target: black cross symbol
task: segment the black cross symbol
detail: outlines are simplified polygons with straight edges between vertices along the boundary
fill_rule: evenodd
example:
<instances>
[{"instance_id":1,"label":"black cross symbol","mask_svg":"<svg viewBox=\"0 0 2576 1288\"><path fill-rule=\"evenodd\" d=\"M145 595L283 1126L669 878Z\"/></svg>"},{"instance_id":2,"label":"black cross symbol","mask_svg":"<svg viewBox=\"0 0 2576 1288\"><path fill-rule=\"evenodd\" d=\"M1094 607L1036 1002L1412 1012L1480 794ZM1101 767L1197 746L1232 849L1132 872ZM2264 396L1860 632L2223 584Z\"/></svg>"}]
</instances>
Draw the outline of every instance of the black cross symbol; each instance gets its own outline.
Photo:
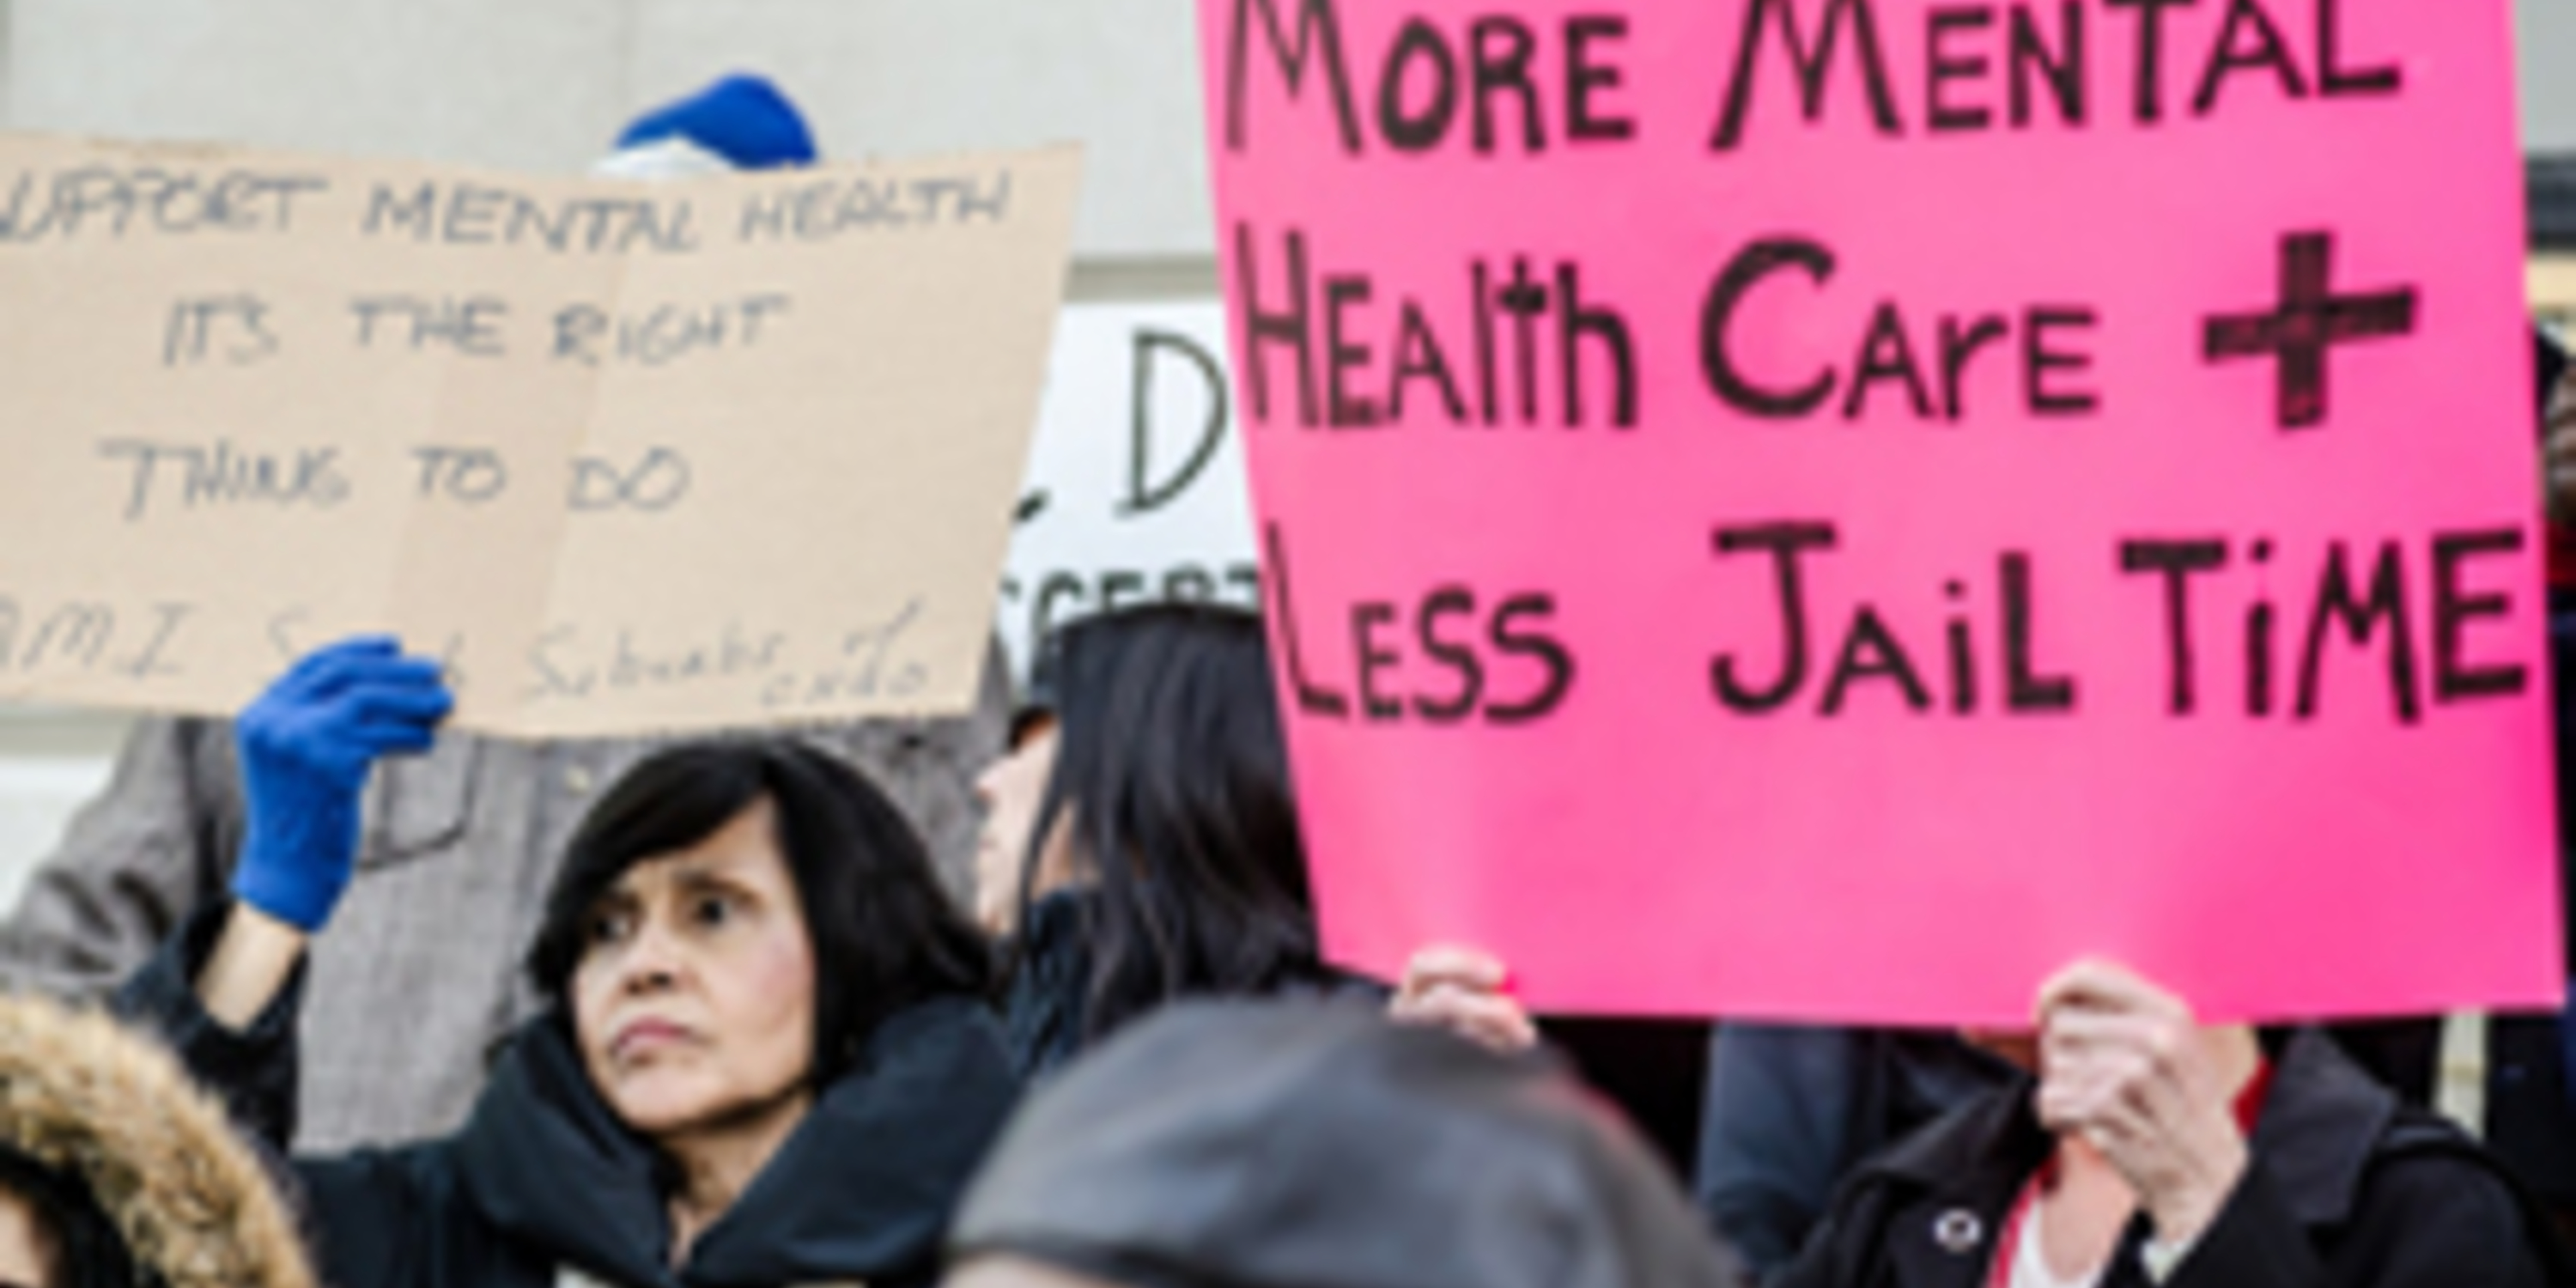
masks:
<instances>
[{"instance_id":1,"label":"black cross symbol","mask_svg":"<svg viewBox=\"0 0 2576 1288\"><path fill-rule=\"evenodd\" d=\"M2368 295L2335 297L2330 291L2334 235L2326 231L2285 235L2282 244L2280 309L2270 314L2215 316L2206 320L2204 361L2213 364L2249 357L2277 356L2279 363L2277 424L2285 431L2315 427L2325 420L2328 409L2327 354L2338 344L2413 334L2417 322L2417 293L2411 286Z\"/></svg>"}]
</instances>

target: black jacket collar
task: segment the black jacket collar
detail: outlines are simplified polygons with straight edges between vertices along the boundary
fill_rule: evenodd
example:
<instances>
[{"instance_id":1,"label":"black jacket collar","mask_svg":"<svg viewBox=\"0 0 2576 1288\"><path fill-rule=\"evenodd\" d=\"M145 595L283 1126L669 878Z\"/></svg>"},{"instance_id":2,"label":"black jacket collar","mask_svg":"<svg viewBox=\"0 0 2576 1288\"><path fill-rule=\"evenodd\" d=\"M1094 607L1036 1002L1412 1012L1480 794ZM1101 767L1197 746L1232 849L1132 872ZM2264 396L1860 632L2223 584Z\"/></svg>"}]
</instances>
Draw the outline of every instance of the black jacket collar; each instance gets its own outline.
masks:
<instances>
[{"instance_id":1,"label":"black jacket collar","mask_svg":"<svg viewBox=\"0 0 2576 1288\"><path fill-rule=\"evenodd\" d=\"M2304 1226L2318 1228L2345 1224L2356 1208L2365 1171L2399 1112L2398 1098L2345 1057L2321 1031L2299 1029L2276 1058L2274 1084L2252 1134L2251 1152L2264 1159L2294 1217Z\"/></svg>"},{"instance_id":2,"label":"black jacket collar","mask_svg":"<svg viewBox=\"0 0 2576 1288\"><path fill-rule=\"evenodd\" d=\"M2273 1079L2249 1142L2304 1226L2338 1225L2350 1217L2368 1161L2397 1113L2397 1098L2345 1058L2320 1031L2304 1029L2293 1032L2273 1057ZM2025 1076L1967 1104L1890 1148L1862 1170L1991 1218L2016 1198L2019 1188L2053 1151L2055 1141L2031 1113L2032 1081Z\"/></svg>"},{"instance_id":3,"label":"black jacket collar","mask_svg":"<svg viewBox=\"0 0 2576 1288\"><path fill-rule=\"evenodd\" d=\"M540 1018L516 1035L455 1147L462 1188L477 1212L517 1247L632 1288L726 1288L887 1277L924 1269L967 1180L1012 1106L1017 1089L994 1024L979 1004L943 998L887 1018L850 1071L823 1090L813 1109L727 1214L699 1238L686 1264L675 1271L665 1260L669 1230L657 1157L646 1143L626 1129L593 1090L562 1021Z\"/></svg>"}]
</instances>

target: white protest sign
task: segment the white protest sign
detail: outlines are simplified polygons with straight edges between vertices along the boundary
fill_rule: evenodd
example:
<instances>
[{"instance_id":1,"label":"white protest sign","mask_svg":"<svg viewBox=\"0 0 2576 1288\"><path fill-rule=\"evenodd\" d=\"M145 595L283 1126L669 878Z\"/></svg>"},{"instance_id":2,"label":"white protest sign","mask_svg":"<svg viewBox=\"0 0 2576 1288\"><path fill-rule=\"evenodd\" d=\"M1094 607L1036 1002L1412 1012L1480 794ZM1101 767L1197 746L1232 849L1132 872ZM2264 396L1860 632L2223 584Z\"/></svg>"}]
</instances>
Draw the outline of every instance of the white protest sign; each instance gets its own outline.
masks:
<instances>
[{"instance_id":1,"label":"white protest sign","mask_svg":"<svg viewBox=\"0 0 2576 1288\"><path fill-rule=\"evenodd\" d=\"M1227 374L1225 319L1220 301L1075 305L1063 311L1002 590L999 630L1017 671L1024 675L1034 643L1052 624L1158 599L1209 600L1259 608L1259 591L1241 442Z\"/></svg>"}]
</instances>

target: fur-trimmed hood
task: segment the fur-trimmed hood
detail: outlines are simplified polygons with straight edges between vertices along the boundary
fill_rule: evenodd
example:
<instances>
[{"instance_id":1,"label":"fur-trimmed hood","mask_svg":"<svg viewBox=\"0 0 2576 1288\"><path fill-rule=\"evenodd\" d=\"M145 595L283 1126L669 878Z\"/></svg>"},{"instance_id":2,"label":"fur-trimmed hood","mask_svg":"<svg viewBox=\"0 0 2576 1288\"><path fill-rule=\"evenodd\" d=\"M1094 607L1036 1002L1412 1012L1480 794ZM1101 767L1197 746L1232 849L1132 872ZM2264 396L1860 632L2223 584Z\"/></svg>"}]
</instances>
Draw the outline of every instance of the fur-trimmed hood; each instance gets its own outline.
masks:
<instances>
[{"instance_id":1,"label":"fur-trimmed hood","mask_svg":"<svg viewBox=\"0 0 2576 1288\"><path fill-rule=\"evenodd\" d=\"M293 1221L257 1156L236 1136L221 1105L191 1083L168 1053L102 1015L29 996L0 996L0 1143L83 1183L125 1240L135 1259L170 1288L314 1288Z\"/></svg>"}]
</instances>

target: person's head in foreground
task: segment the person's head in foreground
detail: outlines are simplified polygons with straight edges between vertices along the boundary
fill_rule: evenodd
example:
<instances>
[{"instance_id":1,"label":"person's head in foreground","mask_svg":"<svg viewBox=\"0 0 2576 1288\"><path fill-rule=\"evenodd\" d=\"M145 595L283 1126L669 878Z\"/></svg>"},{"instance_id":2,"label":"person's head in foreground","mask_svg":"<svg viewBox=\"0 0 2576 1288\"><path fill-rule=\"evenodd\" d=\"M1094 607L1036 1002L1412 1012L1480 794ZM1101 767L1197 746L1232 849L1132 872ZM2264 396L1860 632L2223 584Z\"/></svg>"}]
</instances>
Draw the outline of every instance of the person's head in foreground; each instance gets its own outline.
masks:
<instances>
[{"instance_id":1,"label":"person's head in foreground","mask_svg":"<svg viewBox=\"0 0 2576 1288\"><path fill-rule=\"evenodd\" d=\"M1320 1001L1181 1003L1137 1024L1084 1058L1024 1105L971 1191L950 1239L949 1288L1701 1288L1736 1283L1733 1268L1646 1145L1547 1056L1498 1054L1442 1033L1389 1025L1362 1006Z\"/></svg>"},{"instance_id":2,"label":"person's head in foreground","mask_svg":"<svg viewBox=\"0 0 2576 1288\"><path fill-rule=\"evenodd\" d=\"M1261 621L1239 608L1172 604L1124 611L1074 622L1045 641L1011 752L978 785L989 812L979 855L978 905L988 931L1015 936L1013 1027L1031 1067L1049 1067L1129 1019L1181 994L1253 994L1322 982L1300 832Z\"/></svg>"},{"instance_id":3,"label":"person's head in foreground","mask_svg":"<svg viewBox=\"0 0 2576 1288\"><path fill-rule=\"evenodd\" d=\"M1798 1260L1775 1282L1785 1288L1884 1288L1931 1283L2021 1288L2109 1285L2168 1288L2248 1284L2552 1284L2576 1282L2563 1252L2497 1165L2451 1124L2403 1105L2313 1029L2260 1036L2244 1025L2200 1025L2183 999L2119 966L2087 960L2042 985L2032 1033L1974 1035L2032 1075L1980 1098L1897 1143L1849 1176ZM1535 1040L1496 960L1471 950L1441 946L1418 953L1390 1010L1404 1020L1447 1028L1506 1050Z\"/></svg>"},{"instance_id":4,"label":"person's head in foreground","mask_svg":"<svg viewBox=\"0 0 2576 1288\"><path fill-rule=\"evenodd\" d=\"M308 1288L313 1281L297 1244L295 1227L257 1160L234 1136L222 1108L189 1084L169 1056L96 1013L76 1012L36 997L0 997L0 1286L18 1288Z\"/></svg>"}]
</instances>

